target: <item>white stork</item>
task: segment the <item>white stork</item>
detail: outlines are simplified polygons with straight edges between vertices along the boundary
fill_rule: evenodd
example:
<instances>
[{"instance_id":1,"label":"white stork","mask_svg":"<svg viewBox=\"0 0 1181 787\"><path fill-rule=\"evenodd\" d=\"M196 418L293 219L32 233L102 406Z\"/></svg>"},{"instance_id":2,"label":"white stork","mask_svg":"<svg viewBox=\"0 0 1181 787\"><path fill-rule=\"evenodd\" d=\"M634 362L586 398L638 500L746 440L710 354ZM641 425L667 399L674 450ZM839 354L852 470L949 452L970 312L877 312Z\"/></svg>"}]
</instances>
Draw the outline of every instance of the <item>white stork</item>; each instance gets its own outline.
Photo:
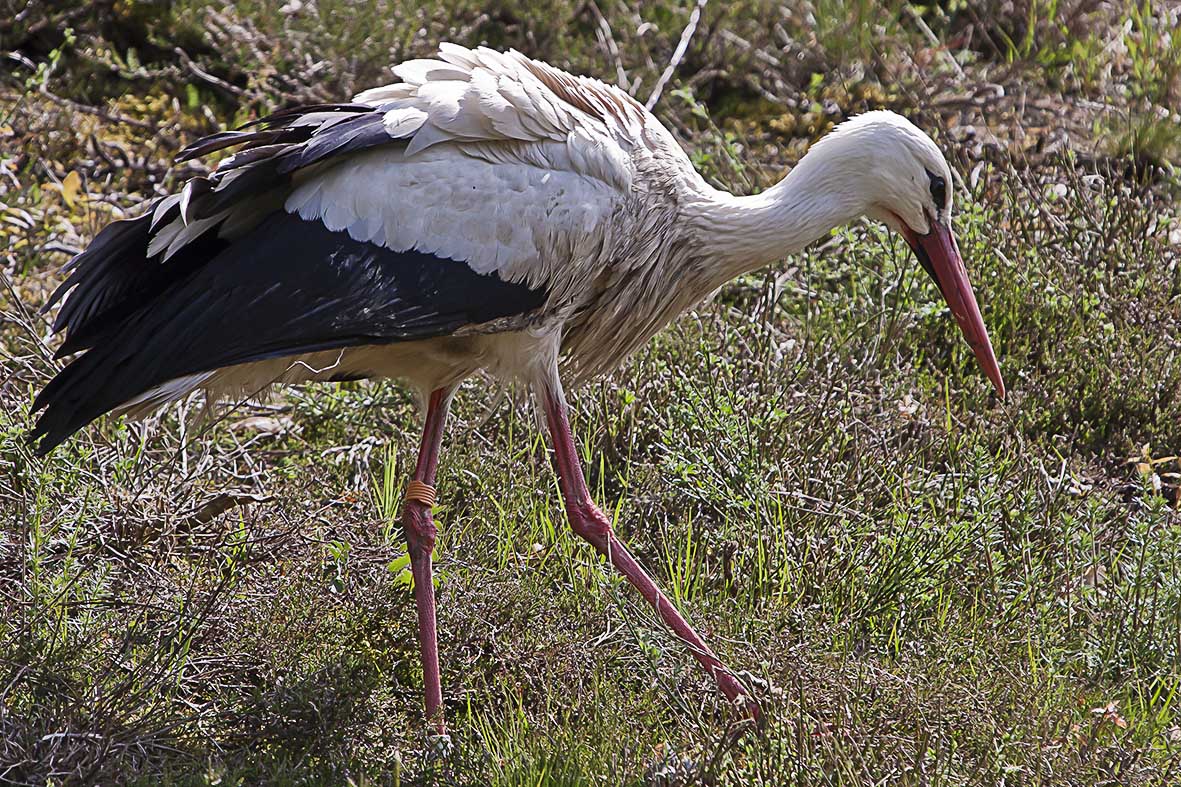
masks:
<instances>
[{"instance_id":1,"label":"white stork","mask_svg":"<svg viewBox=\"0 0 1181 787\"><path fill-rule=\"evenodd\" d=\"M678 315L734 278L792 253L836 227L866 215L901 233L937 284L987 376L1003 397L1002 378L950 226L952 173L933 141L901 116L880 110L852 118L816 144L782 181L757 196L735 196L707 185L663 125L625 92L592 79L577 77L521 54L440 44L437 59L410 60L392 68L398 82L357 94L352 103L306 106L282 111L237 130L211 135L183 150L180 161L237 146L209 176L191 179L180 193L157 200L141 217L108 225L67 267L72 272L49 301L51 306L68 293L53 326L68 333L58 357L82 351L38 395L33 409L44 409L32 434L42 455L108 410L138 416L201 388L211 395L256 395L275 383L391 377L412 385L426 403L425 428L403 515L413 571L428 722L444 734L431 558L436 532L432 519L437 459L449 403L458 383L480 370L528 385L543 407L569 524L627 577L731 699L757 718L759 707L612 532L610 521L591 500L567 417L562 379L581 381L610 370Z\"/></svg>"}]
</instances>

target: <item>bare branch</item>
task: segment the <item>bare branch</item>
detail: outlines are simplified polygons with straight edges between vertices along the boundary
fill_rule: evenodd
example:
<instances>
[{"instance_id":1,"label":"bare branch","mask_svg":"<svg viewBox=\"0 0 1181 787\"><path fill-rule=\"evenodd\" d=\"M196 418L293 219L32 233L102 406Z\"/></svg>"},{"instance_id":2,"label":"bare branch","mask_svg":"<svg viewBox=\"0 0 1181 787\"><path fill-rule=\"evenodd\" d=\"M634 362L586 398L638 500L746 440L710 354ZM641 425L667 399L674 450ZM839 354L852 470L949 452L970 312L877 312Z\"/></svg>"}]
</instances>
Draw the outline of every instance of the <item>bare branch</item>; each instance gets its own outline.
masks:
<instances>
[{"instance_id":1,"label":"bare branch","mask_svg":"<svg viewBox=\"0 0 1181 787\"><path fill-rule=\"evenodd\" d=\"M699 22L702 10L706 6L707 0L698 0L691 13L689 21L683 31L679 42L669 63L660 77L645 105L648 110L652 110L661 96L663 90L682 60Z\"/></svg>"}]
</instances>

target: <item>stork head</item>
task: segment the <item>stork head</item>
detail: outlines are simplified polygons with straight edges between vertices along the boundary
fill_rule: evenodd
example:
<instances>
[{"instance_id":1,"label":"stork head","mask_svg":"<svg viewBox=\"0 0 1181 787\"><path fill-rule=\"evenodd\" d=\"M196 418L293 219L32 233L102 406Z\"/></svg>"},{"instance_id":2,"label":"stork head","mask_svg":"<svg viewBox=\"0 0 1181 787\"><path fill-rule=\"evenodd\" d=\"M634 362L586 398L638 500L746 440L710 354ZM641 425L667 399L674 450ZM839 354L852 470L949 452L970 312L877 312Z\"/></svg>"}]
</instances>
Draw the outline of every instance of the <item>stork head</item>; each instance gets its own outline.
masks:
<instances>
[{"instance_id":1,"label":"stork head","mask_svg":"<svg viewBox=\"0 0 1181 787\"><path fill-rule=\"evenodd\" d=\"M983 370L1003 398L1006 388L951 227L953 180L949 165L934 142L912 123L891 111L868 112L844 123L815 147L829 147L829 160L842 159L848 175L844 182L853 184L856 199L865 214L880 221L903 236L924 269L934 279Z\"/></svg>"}]
</instances>

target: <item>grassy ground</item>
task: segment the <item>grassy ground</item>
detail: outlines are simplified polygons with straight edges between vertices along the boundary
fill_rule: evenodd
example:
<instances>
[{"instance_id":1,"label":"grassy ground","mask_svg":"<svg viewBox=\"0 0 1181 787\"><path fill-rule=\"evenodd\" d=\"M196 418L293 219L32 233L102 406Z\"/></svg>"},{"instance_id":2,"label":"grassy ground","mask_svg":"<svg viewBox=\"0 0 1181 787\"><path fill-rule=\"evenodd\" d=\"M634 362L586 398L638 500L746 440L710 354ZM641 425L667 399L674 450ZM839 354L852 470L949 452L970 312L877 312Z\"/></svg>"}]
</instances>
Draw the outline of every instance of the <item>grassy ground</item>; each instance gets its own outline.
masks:
<instances>
[{"instance_id":1,"label":"grassy ground","mask_svg":"<svg viewBox=\"0 0 1181 787\"><path fill-rule=\"evenodd\" d=\"M305 2L19 3L0 16L0 196L0 358L0 782L185 784L1166 785L1181 781L1181 516L1178 505L1181 404L1181 220L1176 209L1181 53L1174 3L1021 0L915 6L836 0L709 4L657 109L712 181L743 192L771 184L831 122L870 106L902 110L933 132L961 175L957 229L1012 395L997 402L932 286L901 243L873 225L857 225L725 291L678 322L615 374L576 393L575 419L593 487L639 557L761 695L770 723L759 733L740 723L644 605L567 527L533 414L473 382L460 396L441 470L438 559L444 696L457 748L433 759L423 738L414 616L396 513L418 431L411 401L390 382L294 388L270 407L242 404L214 423L193 419L200 403L171 408L144 426L105 419L41 461L24 444L30 398L57 369L40 307L59 278L58 267L106 222L197 171L168 165L182 141L293 101L335 99L385 79L387 62L428 53L439 39L513 47L649 95L687 24L691 7L659 2Z\"/></svg>"}]
</instances>

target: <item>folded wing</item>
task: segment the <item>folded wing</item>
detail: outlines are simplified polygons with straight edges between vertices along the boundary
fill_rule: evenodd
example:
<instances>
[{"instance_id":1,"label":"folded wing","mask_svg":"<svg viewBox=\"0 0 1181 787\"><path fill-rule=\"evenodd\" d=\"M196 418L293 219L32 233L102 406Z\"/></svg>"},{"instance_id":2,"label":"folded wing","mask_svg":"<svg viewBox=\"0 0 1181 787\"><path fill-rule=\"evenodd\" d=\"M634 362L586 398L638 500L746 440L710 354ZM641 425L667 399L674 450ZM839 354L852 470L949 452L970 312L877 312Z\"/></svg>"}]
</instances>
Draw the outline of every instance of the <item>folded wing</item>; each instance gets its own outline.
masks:
<instances>
[{"instance_id":1,"label":"folded wing","mask_svg":"<svg viewBox=\"0 0 1181 787\"><path fill-rule=\"evenodd\" d=\"M547 293L474 271L465 263L415 251L395 252L279 210L158 296L155 300L91 335L92 348L61 371L36 398L34 409L45 408L32 434L43 454L95 418L168 381L224 367L330 349L381 344L453 334L461 328L529 312L543 305Z\"/></svg>"}]
</instances>

